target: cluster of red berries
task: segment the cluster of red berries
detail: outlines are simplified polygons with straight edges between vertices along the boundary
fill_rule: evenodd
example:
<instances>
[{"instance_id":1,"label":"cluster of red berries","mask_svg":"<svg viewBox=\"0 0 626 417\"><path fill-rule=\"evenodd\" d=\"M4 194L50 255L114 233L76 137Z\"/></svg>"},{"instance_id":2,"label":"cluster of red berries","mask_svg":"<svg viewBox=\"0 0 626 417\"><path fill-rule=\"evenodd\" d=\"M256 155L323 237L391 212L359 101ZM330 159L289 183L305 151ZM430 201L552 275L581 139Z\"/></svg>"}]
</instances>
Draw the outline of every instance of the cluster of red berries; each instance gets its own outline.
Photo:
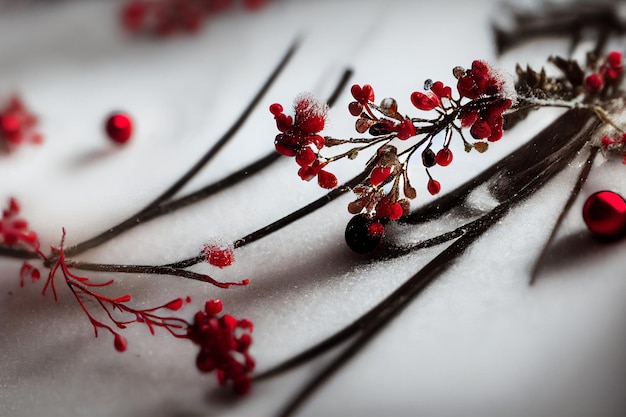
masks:
<instances>
[{"instance_id":1,"label":"cluster of red berries","mask_svg":"<svg viewBox=\"0 0 626 417\"><path fill-rule=\"evenodd\" d=\"M369 177L353 189L358 198L348 205L349 212L358 216L364 213L370 220L364 222L360 216L349 229L365 228L368 236L378 238L384 234L384 222L396 220L409 212L409 200L416 197L416 190L411 186L408 176L408 161L418 148L422 148L421 158L428 177L427 190L431 195L439 194L442 185L431 176L429 169L437 165L444 167L450 165L453 159L453 154L449 147L454 132L460 132L467 152L474 148L480 153L487 150L489 144L481 140L496 141L501 139L504 121L503 114L513 103L514 90L509 91L505 77L493 69L485 61L475 60L468 70L458 67L452 71L457 81L458 98L453 97L452 88L439 81L426 80L424 93L416 91L411 94L411 103L421 111L437 111L432 119L410 118L399 113L397 101L392 98L386 98L376 105L373 86L354 84L351 89L353 99L348 106L349 113L356 117L355 128L358 133L368 133L373 137L342 140L323 136L318 133L324 128L326 112L307 96L296 99L295 119L284 114L282 106L275 104L270 107L280 133L275 140L276 150L282 155L295 157L301 168L299 173L302 178L307 180L319 174L320 185L326 188L333 188L337 183L334 174L331 181L324 181L321 168L330 162L346 157L351 158L372 145L378 145L377 152L370 161ZM320 148L350 144L355 148L325 160L319 154ZM441 132L444 138L441 147L436 153L433 149L435 139ZM396 139L409 143L401 153L391 141ZM470 144L462 134L462 128L469 128L470 135L478 141ZM414 143L408 140L415 137ZM313 151L312 144L318 151Z\"/></svg>"},{"instance_id":2,"label":"cluster of red berries","mask_svg":"<svg viewBox=\"0 0 626 417\"><path fill-rule=\"evenodd\" d=\"M391 98L384 98L379 107L374 104L375 96L374 91L372 86L368 84L361 86L356 84L351 87L351 93L355 101L349 103L348 107L349 113L358 118L355 125L357 132L362 133L368 131L372 136L393 135L401 140L406 140L416 135L416 130L414 125L410 119L400 114L397 110L397 103L395 99ZM381 118L376 116L372 109L374 109L386 117Z\"/></svg>"},{"instance_id":3,"label":"cluster of red berries","mask_svg":"<svg viewBox=\"0 0 626 417\"><path fill-rule=\"evenodd\" d=\"M502 138L503 130L503 112L512 105L512 100L506 97L503 91L504 80L502 76L491 68L486 62L479 60L474 60L470 69L465 70L460 67L454 68L453 73L458 80L457 85L457 90L460 96L458 100L453 100L451 88L438 81L430 86L430 95L415 91L411 96L411 101L418 109L427 111L437 108L445 112L450 110L459 109L459 119L463 128L469 127L471 136L476 139L487 139L494 142ZM460 101L464 98L471 99L467 104L461 105Z\"/></svg>"},{"instance_id":4,"label":"cluster of red berries","mask_svg":"<svg viewBox=\"0 0 626 417\"><path fill-rule=\"evenodd\" d=\"M38 250L40 245L37 233L28 229L28 222L19 216L20 210L20 206L18 202L15 198L10 198L8 206L2 213L2 217L0 220L0 243L10 246L14 246L20 244L20 243L34 250Z\"/></svg>"},{"instance_id":5,"label":"cluster of red berries","mask_svg":"<svg viewBox=\"0 0 626 417\"><path fill-rule=\"evenodd\" d=\"M208 17L230 9L234 6L235 1L231 0L130 0L123 7L121 13L121 20L125 29L132 33L144 33L155 34L159 36L168 36L178 32L197 32L203 25ZM243 0L243 6L249 10L256 10L265 5L270 0Z\"/></svg>"},{"instance_id":6,"label":"cluster of red berries","mask_svg":"<svg viewBox=\"0 0 626 417\"><path fill-rule=\"evenodd\" d=\"M621 53L617 51L611 51L606 57L604 61L597 70L585 78L585 88L586 92L593 95L601 93L608 88L617 86L620 84L624 74L623 58Z\"/></svg>"},{"instance_id":7,"label":"cluster of red berries","mask_svg":"<svg viewBox=\"0 0 626 417\"><path fill-rule=\"evenodd\" d=\"M470 127L470 134L476 139L486 139L490 141L496 141L502 138L503 132L503 120L502 113L512 105L512 100L504 96L502 91L504 82L500 74L494 72L492 68L483 61L474 60L470 69L463 71L459 68L455 73L458 77L457 89L461 97L466 97L472 100L463 107L459 116L462 127Z\"/></svg>"},{"instance_id":8,"label":"cluster of red berries","mask_svg":"<svg viewBox=\"0 0 626 417\"><path fill-rule=\"evenodd\" d=\"M35 144L39 144L43 142L43 136L36 131L38 121L36 116L31 113L25 106L22 101L18 96L12 96L6 106L0 112L0 137L6 146L14 147L26 142L30 142Z\"/></svg>"},{"instance_id":9,"label":"cluster of red berries","mask_svg":"<svg viewBox=\"0 0 626 417\"><path fill-rule=\"evenodd\" d=\"M251 388L251 374L255 366L255 362L248 352L252 339L250 334L253 330L253 324L249 320L243 319L239 320L230 315L225 314L220 317L217 316L223 310L222 302L218 300L208 300L205 305L205 309L196 313L193 323L188 327L187 336L190 340L200 346L200 351L197 356L196 365L201 372L211 372L216 370L218 382L222 385L232 382L234 392L245 395Z\"/></svg>"},{"instance_id":10,"label":"cluster of red berries","mask_svg":"<svg viewBox=\"0 0 626 417\"><path fill-rule=\"evenodd\" d=\"M324 169L328 162L319 156L319 152L325 145L325 138L317 133L324 129L328 107L309 94L305 93L299 95L294 102L294 117L284 114L282 105L275 103L270 106L270 111L274 116L279 133L275 138L275 150L282 155L295 158L296 163L300 166L298 174L302 180L309 181L317 176L319 186L329 189L334 188L337 184L337 177Z\"/></svg>"}]
</instances>

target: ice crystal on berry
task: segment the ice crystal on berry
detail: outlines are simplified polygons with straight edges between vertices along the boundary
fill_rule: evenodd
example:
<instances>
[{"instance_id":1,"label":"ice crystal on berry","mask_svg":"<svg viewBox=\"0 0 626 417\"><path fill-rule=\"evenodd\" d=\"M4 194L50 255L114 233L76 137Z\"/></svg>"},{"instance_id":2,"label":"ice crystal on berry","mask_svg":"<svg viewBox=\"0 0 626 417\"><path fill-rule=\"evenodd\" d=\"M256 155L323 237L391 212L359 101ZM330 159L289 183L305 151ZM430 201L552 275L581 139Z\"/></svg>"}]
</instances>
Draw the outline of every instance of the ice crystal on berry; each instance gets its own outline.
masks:
<instances>
[{"instance_id":1,"label":"ice crystal on berry","mask_svg":"<svg viewBox=\"0 0 626 417\"><path fill-rule=\"evenodd\" d=\"M202 246L201 251L206 261L210 264L217 267L222 268L230 266L234 261L234 252L233 248L231 244L208 243Z\"/></svg>"},{"instance_id":2,"label":"ice crystal on berry","mask_svg":"<svg viewBox=\"0 0 626 417\"><path fill-rule=\"evenodd\" d=\"M323 169L330 161L319 156L319 152L326 144L325 138L318 134L324 129L328 108L309 93L302 93L294 100L294 116L286 115L282 105L276 103L270 106L270 111L274 116L279 133L275 138L275 150L282 155L295 158L296 162L300 167L298 174L302 180L309 181L316 177L318 178L318 184L323 188L334 188L338 183L335 175Z\"/></svg>"}]
</instances>

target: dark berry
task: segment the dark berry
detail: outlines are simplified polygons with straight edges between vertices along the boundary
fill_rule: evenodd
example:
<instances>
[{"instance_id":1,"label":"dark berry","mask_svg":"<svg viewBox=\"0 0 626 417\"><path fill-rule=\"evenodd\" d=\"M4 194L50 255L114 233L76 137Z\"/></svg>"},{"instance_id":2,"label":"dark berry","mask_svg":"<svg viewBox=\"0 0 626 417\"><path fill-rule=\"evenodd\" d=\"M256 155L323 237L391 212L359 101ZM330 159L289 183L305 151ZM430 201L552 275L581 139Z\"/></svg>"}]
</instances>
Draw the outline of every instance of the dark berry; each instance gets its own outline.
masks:
<instances>
[{"instance_id":1,"label":"dark berry","mask_svg":"<svg viewBox=\"0 0 626 417\"><path fill-rule=\"evenodd\" d=\"M374 221L367 216L362 214L355 216L348 222L345 233L346 244L355 252L362 254L370 252L376 248L381 240L381 236L375 237L370 233L370 227Z\"/></svg>"},{"instance_id":2,"label":"dark berry","mask_svg":"<svg viewBox=\"0 0 626 417\"><path fill-rule=\"evenodd\" d=\"M434 166L436 163L436 156L434 152L431 148L426 148L422 153L422 161L424 166L428 168Z\"/></svg>"}]
</instances>

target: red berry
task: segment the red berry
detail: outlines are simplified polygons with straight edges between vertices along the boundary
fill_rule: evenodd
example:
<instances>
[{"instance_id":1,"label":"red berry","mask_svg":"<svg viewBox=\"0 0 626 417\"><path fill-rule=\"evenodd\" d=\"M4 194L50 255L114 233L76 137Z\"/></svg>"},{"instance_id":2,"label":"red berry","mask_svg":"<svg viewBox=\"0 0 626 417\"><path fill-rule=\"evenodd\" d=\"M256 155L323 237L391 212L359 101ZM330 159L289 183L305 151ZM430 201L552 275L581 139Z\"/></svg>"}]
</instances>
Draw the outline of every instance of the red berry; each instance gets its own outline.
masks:
<instances>
[{"instance_id":1,"label":"red berry","mask_svg":"<svg viewBox=\"0 0 626 417\"><path fill-rule=\"evenodd\" d=\"M335 175L329 172L324 170L320 170L318 174L318 184L323 188L327 189L331 189L337 186L338 182L338 181Z\"/></svg>"},{"instance_id":2,"label":"red berry","mask_svg":"<svg viewBox=\"0 0 626 417\"><path fill-rule=\"evenodd\" d=\"M391 204L388 209L388 218L393 221L397 220L401 218L404 212L404 210L401 203L397 202L392 204Z\"/></svg>"},{"instance_id":3,"label":"red berry","mask_svg":"<svg viewBox=\"0 0 626 417\"><path fill-rule=\"evenodd\" d=\"M592 93L599 92L604 86L604 80L601 75L597 73L593 73L588 76L585 80L585 87L587 91Z\"/></svg>"},{"instance_id":4,"label":"red berry","mask_svg":"<svg viewBox=\"0 0 626 417\"><path fill-rule=\"evenodd\" d=\"M0 135L9 143L13 145L18 145L23 141L22 129L23 125L21 119L16 115L8 113L0 116Z\"/></svg>"},{"instance_id":5,"label":"red berry","mask_svg":"<svg viewBox=\"0 0 626 417\"><path fill-rule=\"evenodd\" d=\"M363 105L355 101L356 102L350 102L348 106L348 109L351 115L355 116L355 117L360 115L362 113L363 109Z\"/></svg>"},{"instance_id":6,"label":"red berry","mask_svg":"<svg viewBox=\"0 0 626 417\"><path fill-rule=\"evenodd\" d=\"M381 184L390 176L391 172L391 168L389 167L377 167L372 170L370 177L370 181L373 186L377 186Z\"/></svg>"},{"instance_id":7,"label":"red berry","mask_svg":"<svg viewBox=\"0 0 626 417\"><path fill-rule=\"evenodd\" d=\"M441 81L437 81L432 85L431 90L434 93L441 99L441 98L445 97L449 99L452 99L452 92L451 87L447 86L444 85Z\"/></svg>"},{"instance_id":8,"label":"red berry","mask_svg":"<svg viewBox=\"0 0 626 417\"><path fill-rule=\"evenodd\" d=\"M275 116L284 112L282 111L284 110L282 105L278 103L273 103L275 104L270 105L269 109L271 113Z\"/></svg>"},{"instance_id":9,"label":"red berry","mask_svg":"<svg viewBox=\"0 0 626 417\"><path fill-rule=\"evenodd\" d=\"M317 159L317 155L315 153L309 146L298 151L295 158L297 164L301 166L306 166L310 165Z\"/></svg>"},{"instance_id":10,"label":"red berry","mask_svg":"<svg viewBox=\"0 0 626 417\"><path fill-rule=\"evenodd\" d=\"M397 137L401 140L406 140L411 137L416 135L416 131L415 127L410 119L404 119L400 124L398 131Z\"/></svg>"},{"instance_id":11,"label":"red berry","mask_svg":"<svg viewBox=\"0 0 626 417\"><path fill-rule=\"evenodd\" d=\"M491 128L488 122L484 120L477 120L472 126L470 130L470 134L476 139L484 139L490 137L491 133Z\"/></svg>"},{"instance_id":12,"label":"red berry","mask_svg":"<svg viewBox=\"0 0 626 417\"><path fill-rule=\"evenodd\" d=\"M124 352L127 348L127 340L121 335L117 333L115 333L114 338L114 346L116 350L120 352Z\"/></svg>"},{"instance_id":13,"label":"red berry","mask_svg":"<svg viewBox=\"0 0 626 417\"><path fill-rule=\"evenodd\" d=\"M611 51L607 56L607 62L610 67L615 68L619 68L623 66L623 60L622 55L620 52L616 51Z\"/></svg>"},{"instance_id":14,"label":"red berry","mask_svg":"<svg viewBox=\"0 0 626 417\"><path fill-rule=\"evenodd\" d=\"M427 95L423 93L419 92L413 92L411 95L411 101L413 105L417 108L421 110L427 111L431 110L440 105L439 101L436 95Z\"/></svg>"},{"instance_id":15,"label":"red berry","mask_svg":"<svg viewBox=\"0 0 626 417\"><path fill-rule=\"evenodd\" d=\"M177 311L178 310L182 307L183 303L183 302L182 298L177 298L167 303L164 307L165 308L173 311Z\"/></svg>"},{"instance_id":16,"label":"red berry","mask_svg":"<svg viewBox=\"0 0 626 417\"><path fill-rule=\"evenodd\" d=\"M228 266L232 265L234 261L234 253L232 247L227 245L213 244L205 244L201 250L205 258L211 265L219 267L221 269Z\"/></svg>"},{"instance_id":17,"label":"red berry","mask_svg":"<svg viewBox=\"0 0 626 417\"><path fill-rule=\"evenodd\" d=\"M351 92L353 96L356 101L363 105L368 104L368 102L374 102L375 97L372 85L367 84L362 87L356 84L351 87Z\"/></svg>"},{"instance_id":18,"label":"red berry","mask_svg":"<svg viewBox=\"0 0 626 417\"><path fill-rule=\"evenodd\" d=\"M384 226L382 223L378 222L372 222L368 227L368 235L374 238L380 238L384 236Z\"/></svg>"},{"instance_id":19,"label":"red berry","mask_svg":"<svg viewBox=\"0 0 626 417\"><path fill-rule=\"evenodd\" d=\"M121 12L121 18L123 26L130 32L138 32L141 28L144 23L146 16L148 12L148 4L141 0L132 1L127 4L123 8Z\"/></svg>"},{"instance_id":20,"label":"red berry","mask_svg":"<svg viewBox=\"0 0 626 417\"><path fill-rule=\"evenodd\" d=\"M439 193L441 188L440 184L438 181L431 178L428 183L427 186L428 191L431 195L435 195Z\"/></svg>"},{"instance_id":21,"label":"red berry","mask_svg":"<svg viewBox=\"0 0 626 417\"><path fill-rule=\"evenodd\" d=\"M453 155L452 151L448 148L444 147L437 153L435 159L437 164L441 166L447 166L451 163L453 159Z\"/></svg>"},{"instance_id":22,"label":"red berry","mask_svg":"<svg viewBox=\"0 0 626 417\"><path fill-rule=\"evenodd\" d=\"M587 226L591 232L601 237L610 238L620 237L626 233L626 201L619 194L609 191L601 191L591 195L586 201L583 207L583 218Z\"/></svg>"},{"instance_id":23,"label":"red berry","mask_svg":"<svg viewBox=\"0 0 626 417\"><path fill-rule=\"evenodd\" d=\"M106 132L110 139L120 144L126 143L130 138L132 134L132 121L129 116L124 113L115 113L110 115L106 122L105 126Z\"/></svg>"},{"instance_id":24,"label":"red berry","mask_svg":"<svg viewBox=\"0 0 626 417\"><path fill-rule=\"evenodd\" d=\"M218 314L222 311L223 307L223 305L222 301L218 299L219 300L208 300L205 304L205 313L211 316L214 316Z\"/></svg>"}]
</instances>

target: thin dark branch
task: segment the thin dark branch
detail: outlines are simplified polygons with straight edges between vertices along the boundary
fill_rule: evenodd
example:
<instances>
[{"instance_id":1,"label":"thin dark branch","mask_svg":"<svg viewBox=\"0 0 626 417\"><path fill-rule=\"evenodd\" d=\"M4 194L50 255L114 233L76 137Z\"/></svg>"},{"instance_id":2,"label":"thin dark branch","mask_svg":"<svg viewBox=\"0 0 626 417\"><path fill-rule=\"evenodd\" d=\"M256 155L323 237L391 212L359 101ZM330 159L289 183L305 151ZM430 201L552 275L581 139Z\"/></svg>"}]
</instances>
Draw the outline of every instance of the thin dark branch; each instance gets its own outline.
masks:
<instances>
[{"instance_id":1,"label":"thin dark branch","mask_svg":"<svg viewBox=\"0 0 626 417\"><path fill-rule=\"evenodd\" d=\"M309 214L322 207L349 191L364 180L368 176L370 171L374 164L373 162L362 172L341 186L334 189L325 195L282 218L235 241L233 246L236 248L241 247L258 240L276 231Z\"/></svg>"},{"instance_id":2,"label":"thin dark branch","mask_svg":"<svg viewBox=\"0 0 626 417\"><path fill-rule=\"evenodd\" d=\"M296 40L290 47L264 84L230 128L224 134L211 149L176 182L149 205L149 207L158 205L173 196L197 174L221 149L235 134L244 124L254 109L259 103L277 78L286 66L300 45L300 40Z\"/></svg>"},{"instance_id":3,"label":"thin dark branch","mask_svg":"<svg viewBox=\"0 0 626 417\"><path fill-rule=\"evenodd\" d=\"M359 327L360 332L355 340L336 358L304 386L278 415L282 417L290 416L327 380L353 357L393 318L401 312L403 308L431 282L449 267L457 257L463 253L465 249L505 213L501 204L497 209L492 210L489 217L485 219L481 225L464 235L442 252L417 273L395 291L380 304L375 307L375 314L366 314L367 318ZM351 335L342 334L344 340Z\"/></svg>"},{"instance_id":4,"label":"thin dark branch","mask_svg":"<svg viewBox=\"0 0 626 417\"><path fill-rule=\"evenodd\" d=\"M532 285L536 282L539 272L543 264L549 248L554 240L559 229L566 216L569 212L580 192L588 177L596 157L600 148L596 147L592 147L589 156L586 161L575 184L570 193L569 197L564 206L554 226L548 239L544 245L540 255L536 260L531 271L531 276L529 284Z\"/></svg>"},{"instance_id":5,"label":"thin dark branch","mask_svg":"<svg viewBox=\"0 0 626 417\"><path fill-rule=\"evenodd\" d=\"M177 192L211 160L218 152L235 134L242 126L282 71L295 53L300 43L298 39L291 46L264 84L227 132L213 145L201 159L195 164L177 181L163 193L138 213L132 216L128 219L98 235L74 246L66 248L66 256L73 256L99 245L115 237L139 223L143 214L149 213L152 209L171 197Z\"/></svg>"},{"instance_id":6,"label":"thin dark branch","mask_svg":"<svg viewBox=\"0 0 626 417\"><path fill-rule=\"evenodd\" d=\"M35 252L31 251L27 249L8 246L0 244L0 256L11 257L9 258L26 259L35 259L41 257Z\"/></svg>"},{"instance_id":7,"label":"thin dark branch","mask_svg":"<svg viewBox=\"0 0 626 417\"><path fill-rule=\"evenodd\" d=\"M196 191L178 199L158 205L141 217L141 221L144 222L195 203L211 195L236 184L268 167L282 156L276 152L272 152L217 182L208 185ZM348 68L343 72L342 76L327 101L328 106L332 107L338 98L344 90L347 83L353 74L353 70Z\"/></svg>"},{"instance_id":8,"label":"thin dark branch","mask_svg":"<svg viewBox=\"0 0 626 417\"><path fill-rule=\"evenodd\" d=\"M194 272L182 269L165 266L141 265L97 264L99 263L79 262L67 261L66 265L75 269L106 272L117 273L155 274L164 275L177 276L208 283L215 285L221 288L228 288L231 286L246 285L246 282L221 282L214 279L207 275Z\"/></svg>"},{"instance_id":9,"label":"thin dark branch","mask_svg":"<svg viewBox=\"0 0 626 417\"><path fill-rule=\"evenodd\" d=\"M303 387L278 415L282 417L290 416L327 380L361 350L366 346L368 342L408 305L422 290L457 260L460 255L478 238L514 207L535 192L563 168L586 142L595 125L588 123L590 119L583 119L576 136L569 136L571 148L575 148L574 152L562 153L567 157L560 157L535 161L540 167L540 175L528 177L528 173L534 170L522 170L512 174L527 181L515 181L520 187L507 190L509 197L477 221L460 237L383 301L358 320L359 325L354 327L354 333L359 332L355 340L328 365ZM538 135L532 142L559 139L557 128L567 122L566 114ZM350 335L345 329L340 332L341 340L346 340ZM333 346L323 345L327 349ZM316 355L322 351L314 351ZM287 361L293 366L292 361ZM301 358L307 360L312 358Z\"/></svg>"}]
</instances>

